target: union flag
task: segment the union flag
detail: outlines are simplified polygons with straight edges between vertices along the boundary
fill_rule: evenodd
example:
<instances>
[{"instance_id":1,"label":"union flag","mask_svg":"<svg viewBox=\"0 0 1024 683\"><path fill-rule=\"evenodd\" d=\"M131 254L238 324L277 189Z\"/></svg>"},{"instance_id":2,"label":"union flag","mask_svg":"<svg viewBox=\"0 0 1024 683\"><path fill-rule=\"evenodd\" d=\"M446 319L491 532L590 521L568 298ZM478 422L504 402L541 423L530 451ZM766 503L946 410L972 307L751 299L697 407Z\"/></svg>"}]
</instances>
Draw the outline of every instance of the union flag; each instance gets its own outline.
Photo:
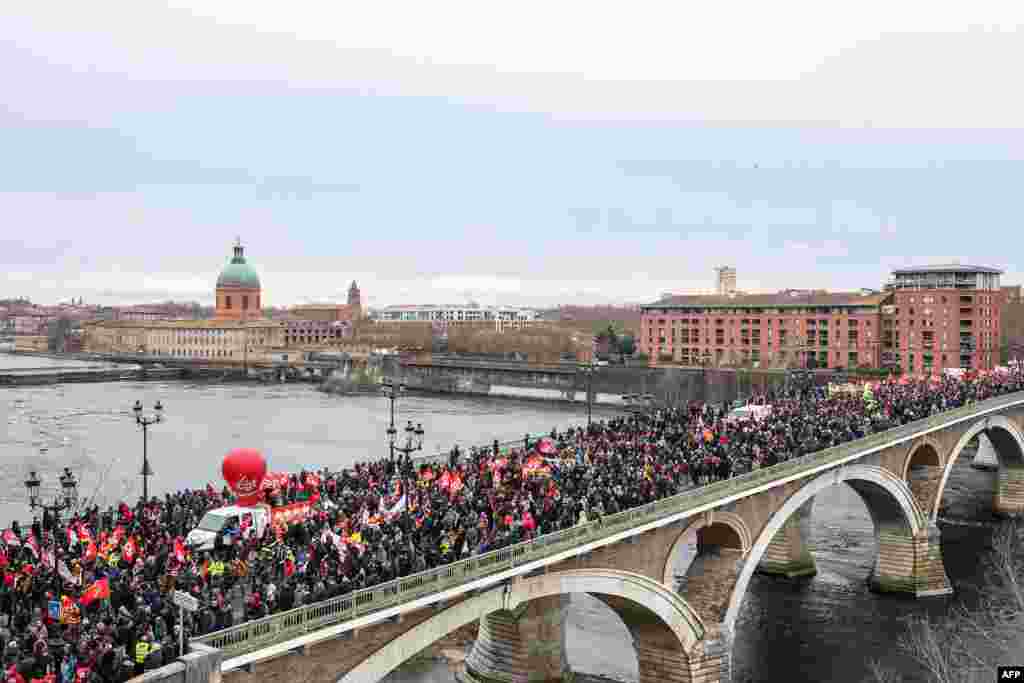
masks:
<instances>
[{"instance_id":1,"label":"union flag","mask_svg":"<svg viewBox=\"0 0 1024 683\"><path fill-rule=\"evenodd\" d=\"M79 600L80 604L87 606L96 599L110 599L110 594L109 579L106 577L95 582L86 589L82 594Z\"/></svg>"},{"instance_id":2,"label":"union flag","mask_svg":"<svg viewBox=\"0 0 1024 683\"><path fill-rule=\"evenodd\" d=\"M7 529L3 531L2 536L3 543L9 546L21 546L21 541L17 534L11 529Z\"/></svg>"},{"instance_id":3,"label":"union flag","mask_svg":"<svg viewBox=\"0 0 1024 683\"><path fill-rule=\"evenodd\" d=\"M177 537L174 542L174 556L177 561L183 563L185 562L186 556L184 545L181 538Z\"/></svg>"},{"instance_id":4,"label":"union flag","mask_svg":"<svg viewBox=\"0 0 1024 683\"><path fill-rule=\"evenodd\" d=\"M125 541L123 548L123 558L129 563L134 563L135 557L138 551L136 542L133 536Z\"/></svg>"}]
</instances>

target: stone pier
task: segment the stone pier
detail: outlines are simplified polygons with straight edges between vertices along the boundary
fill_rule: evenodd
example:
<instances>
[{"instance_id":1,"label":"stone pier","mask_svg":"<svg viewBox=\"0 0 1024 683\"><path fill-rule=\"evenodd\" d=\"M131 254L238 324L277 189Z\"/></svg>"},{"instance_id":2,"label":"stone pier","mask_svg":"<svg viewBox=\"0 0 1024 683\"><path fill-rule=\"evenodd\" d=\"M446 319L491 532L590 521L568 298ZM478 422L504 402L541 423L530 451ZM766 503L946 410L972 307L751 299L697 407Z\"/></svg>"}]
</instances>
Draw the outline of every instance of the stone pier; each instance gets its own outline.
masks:
<instances>
[{"instance_id":1,"label":"stone pier","mask_svg":"<svg viewBox=\"0 0 1024 683\"><path fill-rule=\"evenodd\" d=\"M538 598L515 610L499 610L481 618L477 639L465 663L465 672L461 678L475 683L536 682L560 681L569 670L566 657L564 620L569 600L568 594Z\"/></svg>"},{"instance_id":2,"label":"stone pier","mask_svg":"<svg viewBox=\"0 0 1024 683\"><path fill-rule=\"evenodd\" d=\"M1010 517L1024 515L1024 465L1014 462L1003 462L999 470L993 506L993 512L998 516Z\"/></svg>"},{"instance_id":3,"label":"stone pier","mask_svg":"<svg viewBox=\"0 0 1024 683\"><path fill-rule=\"evenodd\" d=\"M993 445L986 433L982 432L977 435L978 445L974 458L972 460L971 465L976 469L994 471L999 469L999 460Z\"/></svg>"},{"instance_id":4,"label":"stone pier","mask_svg":"<svg viewBox=\"0 0 1024 683\"><path fill-rule=\"evenodd\" d=\"M769 544L758 566L759 573L783 576L787 578L807 577L816 575L816 566L809 547L811 515L813 503L812 498L799 508L776 533Z\"/></svg>"},{"instance_id":5,"label":"stone pier","mask_svg":"<svg viewBox=\"0 0 1024 683\"><path fill-rule=\"evenodd\" d=\"M879 530L877 559L869 580L872 588L880 592L908 593L917 597L939 596L952 593L952 588L944 567L941 549L941 535L937 526L931 523L926 532L915 537L900 530Z\"/></svg>"}]
</instances>

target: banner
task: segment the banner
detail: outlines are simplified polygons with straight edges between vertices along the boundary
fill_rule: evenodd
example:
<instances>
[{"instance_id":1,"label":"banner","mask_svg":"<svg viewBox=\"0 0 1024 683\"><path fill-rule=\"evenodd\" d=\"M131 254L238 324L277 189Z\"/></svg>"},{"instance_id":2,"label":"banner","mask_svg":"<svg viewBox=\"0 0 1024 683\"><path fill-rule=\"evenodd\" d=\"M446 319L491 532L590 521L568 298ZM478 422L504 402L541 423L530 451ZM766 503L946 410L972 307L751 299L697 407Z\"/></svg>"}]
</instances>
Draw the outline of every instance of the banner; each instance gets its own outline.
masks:
<instances>
[{"instance_id":1,"label":"banner","mask_svg":"<svg viewBox=\"0 0 1024 683\"><path fill-rule=\"evenodd\" d=\"M134 537L132 536L125 541L123 549L123 557L129 564L133 564L138 550Z\"/></svg>"},{"instance_id":2,"label":"banner","mask_svg":"<svg viewBox=\"0 0 1024 683\"><path fill-rule=\"evenodd\" d=\"M5 544L9 546L13 546L17 547L21 545L21 541L19 537L10 529L5 529L2 534L2 539Z\"/></svg>"}]
</instances>

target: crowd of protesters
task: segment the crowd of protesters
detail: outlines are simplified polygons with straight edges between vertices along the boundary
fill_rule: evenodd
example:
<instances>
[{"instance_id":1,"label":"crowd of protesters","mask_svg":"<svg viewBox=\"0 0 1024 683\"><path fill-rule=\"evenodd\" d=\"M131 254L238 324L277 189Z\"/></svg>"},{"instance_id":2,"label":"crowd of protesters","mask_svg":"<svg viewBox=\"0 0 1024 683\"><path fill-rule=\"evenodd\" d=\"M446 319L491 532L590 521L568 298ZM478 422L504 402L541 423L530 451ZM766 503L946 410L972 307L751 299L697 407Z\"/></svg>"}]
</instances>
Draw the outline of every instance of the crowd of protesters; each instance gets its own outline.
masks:
<instances>
[{"instance_id":1,"label":"crowd of protesters","mask_svg":"<svg viewBox=\"0 0 1024 683\"><path fill-rule=\"evenodd\" d=\"M200 601L201 611L184 616L185 639L230 627L240 619L249 620L312 603L510 545L660 499L703 484L797 457L953 408L1024 388L1018 375L992 375L877 383L864 390L836 392L810 386L774 392L758 398L771 407L756 419L732 419L730 407L699 404L595 422L587 428L571 428L519 448L501 451L496 444L462 452L456 446L444 462L420 463L405 458L365 462L337 472L295 473L266 494L272 505L307 500L312 513L303 521L257 533L241 516L218 533L210 552L188 547L184 539L208 510L233 503L230 491L209 486L103 509L92 507L69 519L44 518L25 529L15 524L3 532L0 556L0 639L7 682L119 682L178 657L178 611L169 598L172 590L188 591Z\"/></svg>"}]
</instances>

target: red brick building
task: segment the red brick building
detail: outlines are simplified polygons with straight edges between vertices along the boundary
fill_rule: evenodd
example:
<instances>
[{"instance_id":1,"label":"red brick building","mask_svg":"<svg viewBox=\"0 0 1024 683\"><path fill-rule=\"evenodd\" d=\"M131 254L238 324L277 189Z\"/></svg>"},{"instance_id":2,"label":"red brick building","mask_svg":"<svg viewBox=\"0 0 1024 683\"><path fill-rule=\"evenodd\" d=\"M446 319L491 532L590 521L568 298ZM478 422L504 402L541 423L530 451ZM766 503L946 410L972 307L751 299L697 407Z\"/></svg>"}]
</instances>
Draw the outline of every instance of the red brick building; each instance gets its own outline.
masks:
<instances>
[{"instance_id":1,"label":"red brick building","mask_svg":"<svg viewBox=\"0 0 1024 683\"><path fill-rule=\"evenodd\" d=\"M1000 362L1000 313L1005 295L999 285L999 269L954 264L895 270L884 292L865 290L858 292L832 293L821 290L787 290L773 294L755 294L672 296L642 307L641 332L636 345L655 362L672 362L695 366L738 366L768 368L804 367L843 368L896 366L911 374L937 374L946 368L991 369Z\"/></svg>"},{"instance_id":2,"label":"red brick building","mask_svg":"<svg viewBox=\"0 0 1024 683\"><path fill-rule=\"evenodd\" d=\"M773 294L675 296L644 307L638 349L655 360L669 360L687 365L775 367L878 367L882 304L888 295L876 292L836 293L802 290L786 290Z\"/></svg>"},{"instance_id":3,"label":"red brick building","mask_svg":"<svg viewBox=\"0 0 1024 683\"><path fill-rule=\"evenodd\" d=\"M883 335L884 348L905 371L915 374L932 374L945 368L990 369L999 364L1001 315L1005 294L1000 285L1001 270L986 267L952 264L894 270L893 279L886 289L893 295L884 308Z\"/></svg>"}]
</instances>

